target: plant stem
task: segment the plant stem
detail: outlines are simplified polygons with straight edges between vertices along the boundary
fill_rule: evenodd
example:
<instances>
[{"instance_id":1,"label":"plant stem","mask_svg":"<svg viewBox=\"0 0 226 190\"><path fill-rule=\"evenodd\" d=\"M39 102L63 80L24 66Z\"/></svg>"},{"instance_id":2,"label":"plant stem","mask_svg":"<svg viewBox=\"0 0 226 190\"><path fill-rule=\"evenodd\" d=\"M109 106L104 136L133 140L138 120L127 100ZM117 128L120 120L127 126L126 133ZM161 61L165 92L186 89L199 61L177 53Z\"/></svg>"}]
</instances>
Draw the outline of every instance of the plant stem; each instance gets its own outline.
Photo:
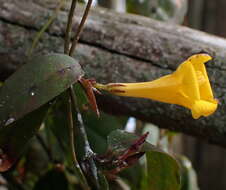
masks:
<instances>
[{"instance_id":1,"label":"plant stem","mask_svg":"<svg viewBox=\"0 0 226 190\"><path fill-rule=\"evenodd\" d=\"M82 31L86 20L88 16L88 14L90 10L90 8L92 4L92 0L89 0L85 9L84 13L82 17L82 19L76 32L75 36L73 40L72 45L69 52L69 54L71 57L75 49L77 44L80 37L80 35Z\"/></svg>"},{"instance_id":2,"label":"plant stem","mask_svg":"<svg viewBox=\"0 0 226 190\"><path fill-rule=\"evenodd\" d=\"M68 90L70 94L70 105L71 107L71 100L75 109L77 113L77 119L79 123L78 127L79 127L80 132L85 144L84 148L85 152L85 158L88 162L91 170L91 174L95 181L97 187L99 190L99 186L97 168L93 159L94 154L90 146L86 132L83 120L78 105L76 96L74 92L74 91L72 84ZM67 48L69 47L70 39L70 34L72 27L72 23L74 12L73 14L75 5L72 4L76 2L77 1L72 1L72 3L70 11L68 18L68 22L66 32L64 52L70 56L72 56L77 44L81 33L89 12L92 2L92 0L89 0L88 2L81 21L79 25L72 43L72 45L69 51L69 53ZM73 133L73 125L72 110L70 107L70 122L71 132L69 133ZM72 151L74 155L73 157L74 161L77 161L74 148L73 149ZM71 134L71 139L74 142L74 135L72 136ZM72 147L74 147L74 143L70 143Z\"/></svg>"},{"instance_id":3,"label":"plant stem","mask_svg":"<svg viewBox=\"0 0 226 190\"><path fill-rule=\"evenodd\" d=\"M69 54L69 50L70 40L71 35L70 35L72 28L72 24L74 13L75 7L76 9L77 0L72 0L70 11L68 17L67 27L66 30L65 37L64 52L65 54Z\"/></svg>"},{"instance_id":4,"label":"plant stem","mask_svg":"<svg viewBox=\"0 0 226 190\"><path fill-rule=\"evenodd\" d=\"M97 168L93 159L93 157L95 154L92 150L89 143L87 135L85 128L84 122L83 121L82 116L79 109L76 96L74 92L73 86L71 86L70 89L70 94L75 111L76 109L77 115L77 119L79 123L79 125L78 126L85 145L84 147L85 151L85 158L88 162L89 163L92 174L95 180L96 185L99 189L98 175Z\"/></svg>"},{"instance_id":5,"label":"plant stem","mask_svg":"<svg viewBox=\"0 0 226 190\"><path fill-rule=\"evenodd\" d=\"M68 103L69 103L68 113L69 127L70 143L72 154L73 161L76 169L77 171L80 175L81 176L85 178L83 173L77 160L74 144L74 127L72 111L71 101L71 97L69 97ZM68 16L66 32L65 36L64 53L68 55L69 53L70 35L72 28L72 24L74 13L75 7L76 9L77 0L72 0L71 5L70 11ZM70 90L70 89L68 89L68 92L70 96ZM86 181L86 180L87 179L83 180Z\"/></svg>"},{"instance_id":6,"label":"plant stem","mask_svg":"<svg viewBox=\"0 0 226 190\"><path fill-rule=\"evenodd\" d=\"M92 0L89 0L85 9L83 16L76 33L71 47L69 53L66 48L69 47L70 35L70 34L72 27L72 23L74 12L76 5L77 0L72 0L71 8L69 13L67 26L66 33L64 50L65 54L69 54L71 57L78 41L80 35L82 31L83 27L88 15L92 2ZM81 114L79 110L77 105L76 96L75 97L73 86L70 86L69 90L71 98L72 101L76 111L77 111L77 118L80 124L79 127L85 143L85 150L86 154L92 152L87 136Z\"/></svg>"},{"instance_id":7,"label":"plant stem","mask_svg":"<svg viewBox=\"0 0 226 190\"><path fill-rule=\"evenodd\" d=\"M77 117L79 124L79 129L82 135L85 145L85 149L86 153L90 151L91 151L90 145L88 139L85 129L84 123L79 109L78 106L76 95L75 95L73 87L70 87L70 95L72 100L73 106L74 104L74 109L75 109L77 113Z\"/></svg>"},{"instance_id":8,"label":"plant stem","mask_svg":"<svg viewBox=\"0 0 226 190\"><path fill-rule=\"evenodd\" d=\"M72 154L74 164L75 168L76 171L79 176L79 177L84 185L85 187L85 189L89 189L88 186L87 180L86 179L81 169L77 159L76 157L75 148L74 143L75 145L74 138L74 125L72 113L72 106L71 99L69 96L68 105L68 112L69 130L70 142L70 146Z\"/></svg>"}]
</instances>

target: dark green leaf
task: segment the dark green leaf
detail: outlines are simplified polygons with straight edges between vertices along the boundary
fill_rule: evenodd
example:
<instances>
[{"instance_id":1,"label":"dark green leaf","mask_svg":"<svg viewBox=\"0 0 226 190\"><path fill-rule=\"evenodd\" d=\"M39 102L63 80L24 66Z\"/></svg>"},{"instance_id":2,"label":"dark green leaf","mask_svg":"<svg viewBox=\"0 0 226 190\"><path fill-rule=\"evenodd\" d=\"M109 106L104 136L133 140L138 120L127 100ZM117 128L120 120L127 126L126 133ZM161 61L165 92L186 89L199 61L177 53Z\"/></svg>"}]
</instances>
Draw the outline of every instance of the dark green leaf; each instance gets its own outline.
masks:
<instances>
[{"instance_id":1,"label":"dark green leaf","mask_svg":"<svg viewBox=\"0 0 226 190\"><path fill-rule=\"evenodd\" d=\"M49 106L49 104L47 104L27 115L23 118L9 125L10 126L2 127L0 130L0 147L1 151L0 156L1 160L0 167L0 172L5 171L9 169L12 165L19 157L25 148L25 146L38 130L39 129L44 118L48 110Z\"/></svg>"},{"instance_id":2,"label":"dark green leaf","mask_svg":"<svg viewBox=\"0 0 226 190\"><path fill-rule=\"evenodd\" d=\"M67 116L68 108L68 101L69 95L68 97L66 93L64 93L58 97L56 102L51 108L48 114L48 117L45 122L46 127L52 131L48 131L53 133L57 140L60 144L62 149L65 151L64 154L65 155L61 155L62 157L67 155L70 154L70 146L68 124ZM62 154L61 152L55 153L56 154Z\"/></svg>"},{"instance_id":3,"label":"dark green leaf","mask_svg":"<svg viewBox=\"0 0 226 190\"><path fill-rule=\"evenodd\" d=\"M107 147L107 143L106 140L107 136L111 131L115 130L124 126L126 122L126 118L122 117L121 118L106 114L102 112L99 118L97 116L91 109L88 110L83 108L88 108L87 106L89 102L88 101L87 97L83 88L79 84L75 84L74 87L80 109L82 112L83 117L85 125L87 128L87 133L91 146L94 151L95 152L99 154L104 153ZM81 145L81 143L78 144Z\"/></svg>"},{"instance_id":4,"label":"dark green leaf","mask_svg":"<svg viewBox=\"0 0 226 190\"><path fill-rule=\"evenodd\" d=\"M38 56L31 59L28 63L23 66L9 78L5 82L0 91L0 126L4 126L9 124L19 119L48 102L55 97L67 89L71 85L77 81L79 77L83 76L83 72L77 61L70 57L66 55L62 54L50 54L48 55Z\"/></svg>"},{"instance_id":5,"label":"dark green leaf","mask_svg":"<svg viewBox=\"0 0 226 190\"><path fill-rule=\"evenodd\" d=\"M88 136L90 141L91 145L95 152L102 154L104 153L107 148L107 144L106 139L107 141L107 135L112 131L123 127L125 123L125 119L123 118L121 118L121 119L114 116L109 115L102 112L100 118L97 118L96 114L93 113L95 112L89 112L91 113L84 114L84 122L86 123Z\"/></svg>"},{"instance_id":6,"label":"dark green leaf","mask_svg":"<svg viewBox=\"0 0 226 190\"><path fill-rule=\"evenodd\" d=\"M34 188L34 190L68 190L69 188L69 186L68 181L64 172L59 169L56 169L56 168L49 171L43 176L39 179Z\"/></svg>"}]
</instances>

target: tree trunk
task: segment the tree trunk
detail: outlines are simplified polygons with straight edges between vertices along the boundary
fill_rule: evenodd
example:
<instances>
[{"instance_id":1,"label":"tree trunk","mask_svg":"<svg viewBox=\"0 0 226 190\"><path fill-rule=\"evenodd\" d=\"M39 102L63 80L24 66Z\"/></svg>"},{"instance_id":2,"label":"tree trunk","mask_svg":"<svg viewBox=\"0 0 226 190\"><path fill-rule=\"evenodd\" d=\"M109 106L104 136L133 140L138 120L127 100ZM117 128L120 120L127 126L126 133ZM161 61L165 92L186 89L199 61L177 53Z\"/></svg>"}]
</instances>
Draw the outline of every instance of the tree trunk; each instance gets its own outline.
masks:
<instances>
[{"instance_id":1,"label":"tree trunk","mask_svg":"<svg viewBox=\"0 0 226 190\"><path fill-rule=\"evenodd\" d=\"M94 77L97 81L102 83L117 82L123 82L146 81L154 79L174 71L180 63L192 54L205 51L214 57L214 63L207 64L207 66L215 94L221 103L217 112L210 117L197 120L192 119L191 114L188 110L179 106L166 104L149 100L111 96L106 94L97 97L100 108L108 113L133 116L139 119L153 123L160 127L182 132L205 139L210 142L226 147L226 129L225 125L226 119L226 109L224 105L226 98L224 95L226 90L226 56L225 52L226 46L226 40L184 27L159 22L148 18L126 14L121 14L101 9L94 9L89 16L82 34L80 42L74 57L79 60L85 71L87 77ZM23 0L19 1L15 0L0 0L0 73L1 79L4 79L26 60L26 52L31 46L32 41L35 35L52 14L56 5L55 0L50 3L50 0ZM35 52L36 53L63 52L63 39L69 4L59 14L57 19L44 35ZM82 10L80 6L76 13L81 18ZM74 30L76 30L79 18L75 18L75 23Z\"/></svg>"}]
</instances>

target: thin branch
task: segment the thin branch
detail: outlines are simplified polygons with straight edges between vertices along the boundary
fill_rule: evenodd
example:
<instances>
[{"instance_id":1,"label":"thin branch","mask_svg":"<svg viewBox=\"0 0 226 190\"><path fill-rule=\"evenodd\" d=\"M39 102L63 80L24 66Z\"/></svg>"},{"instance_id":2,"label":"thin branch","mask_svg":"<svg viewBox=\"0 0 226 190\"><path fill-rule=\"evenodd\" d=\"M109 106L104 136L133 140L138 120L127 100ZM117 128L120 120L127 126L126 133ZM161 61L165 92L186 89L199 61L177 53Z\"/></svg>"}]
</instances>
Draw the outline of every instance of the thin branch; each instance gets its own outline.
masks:
<instances>
[{"instance_id":1,"label":"thin branch","mask_svg":"<svg viewBox=\"0 0 226 190\"><path fill-rule=\"evenodd\" d=\"M69 55L71 56L73 53L75 49L77 44L80 37L80 35L82 31L86 20L88 16L88 14L90 10L92 4L92 0L89 0L85 9L84 13L82 17L82 19L76 32L75 36L73 40L72 45L70 49Z\"/></svg>"},{"instance_id":2,"label":"thin branch","mask_svg":"<svg viewBox=\"0 0 226 190\"><path fill-rule=\"evenodd\" d=\"M93 159L94 155L95 155L92 150L89 143L84 124L82 117L82 116L78 107L76 96L74 92L74 91L72 84L68 90L70 94L69 103L70 101L70 108L71 106L71 100L72 100L75 111L76 109L77 115L77 119L79 123L79 125L78 126L85 144L84 148L85 150L85 158L89 164L91 171L91 173L95 181L97 188L99 188L98 176L97 172L97 168ZM88 2L81 21L77 30L70 49L68 53L68 50L70 38L70 34L72 27L72 23L74 11L74 6L76 6L72 4L76 2L74 1L73 0L70 11L68 18L68 21L66 33L64 52L70 56L72 56L73 53L75 49L81 33L85 22L88 16L89 11L93 0L89 0ZM70 138L73 143L71 142L72 151L73 153L74 161L76 161L76 156L74 148L74 142L73 127L73 123L72 112L71 107L69 111L70 116L69 120L71 121L70 124Z\"/></svg>"},{"instance_id":3,"label":"thin branch","mask_svg":"<svg viewBox=\"0 0 226 190\"><path fill-rule=\"evenodd\" d=\"M74 130L73 116L72 113L71 97L69 97L68 100L68 114L69 128L70 144L72 155L73 160L75 168L80 177L85 185L88 186L87 180L86 179L82 171L78 162L75 149ZM72 28L72 23L75 7L76 9L77 0L72 0L70 11L68 16L66 32L65 37L64 52L65 54L69 54L70 35ZM70 89L68 89L68 93L70 94Z\"/></svg>"},{"instance_id":4,"label":"thin branch","mask_svg":"<svg viewBox=\"0 0 226 190\"><path fill-rule=\"evenodd\" d=\"M68 17L67 27L66 30L65 37L64 52L65 54L69 54L69 49L71 33L72 28L72 24L75 8L76 8L77 0L72 0L70 11Z\"/></svg>"},{"instance_id":5,"label":"thin branch","mask_svg":"<svg viewBox=\"0 0 226 190\"><path fill-rule=\"evenodd\" d=\"M75 169L81 180L83 185L85 186L85 189L89 189L89 187L86 179L81 169L77 159L75 151L75 148L74 143L75 145L74 138L74 125L72 113L72 108L71 99L69 96L68 105L68 112L69 130L70 146Z\"/></svg>"},{"instance_id":6,"label":"thin branch","mask_svg":"<svg viewBox=\"0 0 226 190\"><path fill-rule=\"evenodd\" d=\"M91 151L92 153L90 146L87 135L85 129L84 123L79 109L78 106L78 105L75 93L74 92L73 86L71 87L70 88L70 95L72 100L73 106L74 104L74 109L75 109L77 113L77 117L79 124L79 128L83 138L85 144L85 148L86 152L87 153Z\"/></svg>"},{"instance_id":7,"label":"thin branch","mask_svg":"<svg viewBox=\"0 0 226 190\"><path fill-rule=\"evenodd\" d=\"M76 96L74 92L73 86L71 86L70 89L70 95L72 99L73 106L77 113L77 119L79 123L79 125L78 126L81 133L81 135L85 144L85 148L84 146L85 152L85 158L89 163L92 174L95 180L96 186L99 187L98 174L97 168L96 166L93 158L95 155L92 150L89 143L87 135L85 128L84 122L83 121L82 116L79 109Z\"/></svg>"}]
</instances>

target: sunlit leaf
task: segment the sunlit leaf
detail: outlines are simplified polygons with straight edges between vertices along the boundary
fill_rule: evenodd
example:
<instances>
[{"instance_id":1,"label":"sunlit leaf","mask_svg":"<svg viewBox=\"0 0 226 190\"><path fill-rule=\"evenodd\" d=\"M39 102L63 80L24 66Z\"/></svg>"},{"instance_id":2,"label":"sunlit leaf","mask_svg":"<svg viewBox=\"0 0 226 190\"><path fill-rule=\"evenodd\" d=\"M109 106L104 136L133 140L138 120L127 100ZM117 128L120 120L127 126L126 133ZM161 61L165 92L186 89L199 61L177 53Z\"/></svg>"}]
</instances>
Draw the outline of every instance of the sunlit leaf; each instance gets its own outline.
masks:
<instances>
[{"instance_id":1,"label":"sunlit leaf","mask_svg":"<svg viewBox=\"0 0 226 190\"><path fill-rule=\"evenodd\" d=\"M142 188L144 190L180 190L181 186L180 181L180 170L179 166L177 162L174 158L169 155L165 153L152 151L148 151L150 152L146 152L147 166L147 171L146 176L143 181Z\"/></svg>"}]
</instances>

